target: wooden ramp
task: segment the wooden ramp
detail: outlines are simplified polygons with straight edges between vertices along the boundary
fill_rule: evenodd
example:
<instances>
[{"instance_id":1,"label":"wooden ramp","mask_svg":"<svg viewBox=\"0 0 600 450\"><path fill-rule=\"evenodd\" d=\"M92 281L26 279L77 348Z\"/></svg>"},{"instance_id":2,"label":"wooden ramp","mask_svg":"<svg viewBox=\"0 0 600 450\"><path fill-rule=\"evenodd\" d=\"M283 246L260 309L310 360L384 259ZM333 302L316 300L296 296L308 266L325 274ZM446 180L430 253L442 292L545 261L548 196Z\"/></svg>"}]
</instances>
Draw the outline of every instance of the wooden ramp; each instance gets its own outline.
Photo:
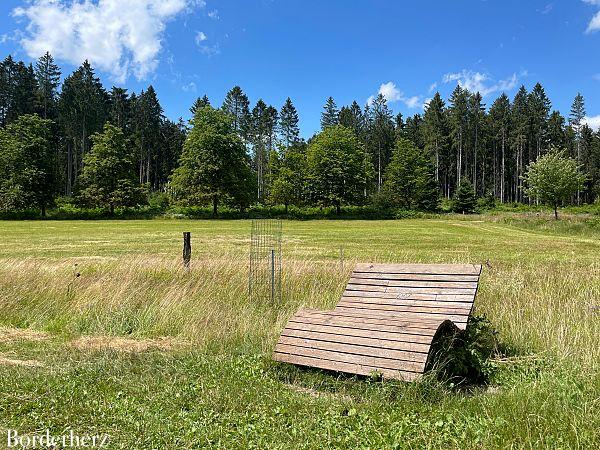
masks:
<instances>
[{"instance_id":1,"label":"wooden ramp","mask_svg":"<svg viewBox=\"0 0 600 450\"><path fill-rule=\"evenodd\" d=\"M358 264L352 274L344 293L334 310L324 311L304 309L297 312L289 321L281 335L274 352L274 359L278 361L362 375L368 375L376 371L389 378L411 381L423 374L434 337L441 327L452 323L459 329L464 330L476 295L481 269L481 265L431 264Z\"/></svg>"}]
</instances>

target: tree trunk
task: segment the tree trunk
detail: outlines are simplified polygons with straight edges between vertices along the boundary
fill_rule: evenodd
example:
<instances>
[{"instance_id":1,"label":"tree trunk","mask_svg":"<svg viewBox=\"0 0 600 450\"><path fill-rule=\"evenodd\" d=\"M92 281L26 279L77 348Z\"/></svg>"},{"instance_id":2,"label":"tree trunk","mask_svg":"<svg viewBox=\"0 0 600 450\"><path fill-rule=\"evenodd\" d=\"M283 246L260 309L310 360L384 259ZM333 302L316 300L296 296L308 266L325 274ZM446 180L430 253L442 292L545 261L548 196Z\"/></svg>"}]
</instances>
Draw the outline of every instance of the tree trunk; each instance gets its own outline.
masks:
<instances>
[{"instance_id":1,"label":"tree trunk","mask_svg":"<svg viewBox=\"0 0 600 450\"><path fill-rule=\"evenodd\" d=\"M213 217L217 217L218 211L218 199L215 195L213 198Z\"/></svg>"},{"instance_id":2,"label":"tree trunk","mask_svg":"<svg viewBox=\"0 0 600 450\"><path fill-rule=\"evenodd\" d=\"M341 211L341 207L339 201L338 204L337 202L335 206L336 208L336 215L340 215Z\"/></svg>"},{"instance_id":3,"label":"tree trunk","mask_svg":"<svg viewBox=\"0 0 600 450\"><path fill-rule=\"evenodd\" d=\"M40 205L41 209L41 217L45 218L46 216L46 205L47 204L43 203Z\"/></svg>"},{"instance_id":4,"label":"tree trunk","mask_svg":"<svg viewBox=\"0 0 600 450\"><path fill-rule=\"evenodd\" d=\"M558 209L557 211L558 205L555 204L554 207L554 212L555 220L558 220Z\"/></svg>"},{"instance_id":5,"label":"tree trunk","mask_svg":"<svg viewBox=\"0 0 600 450\"><path fill-rule=\"evenodd\" d=\"M288 212L288 204L287 201L284 205L285 209L285 213L287 216Z\"/></svg>"},{"instance_id":6,"label":"tree trunk","mask_svg":"<svg viewBox=\"0 0 600 450\"><path fill-rule=\"evenodd\" d=\"M501 167L500 192L500 197L501 203L504 203L505 180L505 132L503 129L502 136L502 149L501 154L502 152L501 161Z\"/></svg>"},{"instance_id":7,"label":"tree trunk","mask_svg":"<svg viewBox=\"0 0 600 450\"><path fill-rule=\"evenodd\" d=\"M114 214L115 207L113 203L110 203L110 215L113 216Z\"/></svg>"}]
</instances>

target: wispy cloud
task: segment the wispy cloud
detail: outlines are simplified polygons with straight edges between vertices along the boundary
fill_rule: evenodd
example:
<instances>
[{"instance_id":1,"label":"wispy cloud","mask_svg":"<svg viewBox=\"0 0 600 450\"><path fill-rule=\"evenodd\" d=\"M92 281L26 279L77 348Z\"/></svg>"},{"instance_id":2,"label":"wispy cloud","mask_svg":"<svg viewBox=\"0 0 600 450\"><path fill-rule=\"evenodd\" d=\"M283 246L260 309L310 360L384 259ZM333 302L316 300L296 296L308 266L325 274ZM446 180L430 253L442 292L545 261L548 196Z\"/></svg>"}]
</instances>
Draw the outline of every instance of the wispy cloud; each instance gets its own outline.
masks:
<instances>
[{"instance_id":1,"label":"wispy cloud","mask_svg":"<svg viewBox=\"0 0 600 450\"><path fill-rule=\"evenodd\" d=\"M479 92L482 96L486 96L495 92L506 92L515 88L519 81L519 77L516 72L507 78L499 80L495 80L487 74L482 72L467 70L465 69L460 72L452 73L448 73L444 75L442 80L445 84L455 82L462 87L472 92ZM523 71L520 76L526 76L527 72Z\"/></svg>"},{"instance_id":2,"label":"wispy cloud","mask_svg":"<svg viewBox=\"0 0 600 450\"><path fill-rule=\"evenodd\" d=\"M182 90L186 92L195 92L197 91L197 87L195 83L192 81L182 86Z\"/></svg>"},{"instance_id":3,"label":"wispy cloud","mask_svg":"<svg viewBox=\"0 0 600 450\"><path fill-rule=\"evenodd\" d=\"M215 20L218 20L219 18L218 10L216 9L209 11L207 14L208 17Z\"/></svg>"},{"instance_id":4,"label":"wispy cloud","mask_svg":"<svg viewBox=\"0 0 600 450\"><path fill-rule=\"evenodd\" d=\"M205 33L201 31L196 32L195 41L198 46L199 44L200 46L201 42L205 41L208 39Z\"/></svg>"},{"instance_id":5,"label":"wispy cloud","mask_svg":"<svg viewBox=\"0 0 600 450\"><path fill-rule=\"evenodd\" d=\"M408 96L398 88L394 82L390 81L389 82L381 84L377 93L377 95L381 93L388 103L401 102L405 104L409 108L416 108L420 106L421 100L421 96ZM376 95L371 95L367 100L367 104L371 104L375 99Z\"/></svg>"},{"instance_id":6,"label":"wispy cloud","mask_svg":"<svg viewBox=\"0 0 600 450\"><path fill-rule=\"evenodd\" d=\"M550 13L553 9L554 8L554 4L552 3L548 3L543 8L536 10L541 14L546 15Z\"/></svg>"},{"instance_id":7,"label":"wispy cloud","mask_svg":"<svg viewBox=\"0 0 600 450\"><path fill-rule=\"evenodd\" d=\"M589 22L586 31L586 33L592 33L597 31L600 30L600 11L598 11L592 18ZM600 0L582 0L586 3L597 7L600 8Z\"/></svg>"},{"instance_id":8,"label":"wispy cloud","mask_svg":"<svg viewBox=\"0 0 600 450\"><path fill-rule=\"evenodd\" d=\"M123 83L132 73L139 79L145 78L157 68L162 47L162 41L167 22L182 14L204 6L204 0L147 0L125 1L119 0L77 1L55 0L32 0L23 7L14 8L13 14L17 19L27 21L24 36L20 41L21 46L30 57L37 58L48 50L59 60L63 60L76 65L87 59L100 69L111 74L116 81Z\"/></svg>"},{"instance_id":9,"label":"wispy cloud","mask_svg":"<svg viewBox=\"0 0 600 450\"><path fill-rule=\"evenodd\" d=\"M583 122L589 126L591 128L596 131L600 129L600 115L595 115L597 116L588 116L584 118Z\"/></svg>"}]
</instances>

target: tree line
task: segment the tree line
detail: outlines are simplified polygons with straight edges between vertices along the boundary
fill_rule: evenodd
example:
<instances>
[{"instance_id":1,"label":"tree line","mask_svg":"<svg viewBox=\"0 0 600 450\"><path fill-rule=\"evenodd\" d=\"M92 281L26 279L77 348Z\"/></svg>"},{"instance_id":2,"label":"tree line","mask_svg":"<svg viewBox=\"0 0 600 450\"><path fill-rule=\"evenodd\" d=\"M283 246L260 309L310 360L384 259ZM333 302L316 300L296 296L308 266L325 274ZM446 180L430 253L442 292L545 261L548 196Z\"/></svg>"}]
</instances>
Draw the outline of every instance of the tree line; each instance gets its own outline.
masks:
<instances>
[{"instance_id":1,"label":"tree line","mask_svg":"<svg viewBox=\"0 0 600 450\"><path fill-rule=\"evenodd\" d=\"M332 97L327 98L321 114L321 130L306 141L300 137L298 113L290 97L279 109L259 99L253 106L239 85L228 91L222 105L212 105L206 95L197 99L191 107L192 120L173 122L165 117L153 86L136 93L117 87L106 90L87 60L61 82L61 71L48 52L32 65L6 57L0 64L0 209L8 211L38 207L44 213L58 197L82 206L113 208L146 204L149 196L163 195L168 201L194 205L212 205L215 215L221 203L245 209L255 203L307 206L328 205L340 210L344 205L372 204L384 208L435 210L441 197L451 198L470 189L475 197L493 198L500 202L533 202L523 184L526 167L556 147L573 158L587 176L572 200L579 203L596 201L600 192L600 135L584 123L585 109L584 98L578 93L567 117L552 109L550 100L539 82L529 93L523 85L511 100L504 92L487 107L481 95L457 86L446 101L437 92L424 108L424 113L405 118L400 113L394 116L383 94L364 106L355 101L339 108Z\"/></svg>"}]
</instances>

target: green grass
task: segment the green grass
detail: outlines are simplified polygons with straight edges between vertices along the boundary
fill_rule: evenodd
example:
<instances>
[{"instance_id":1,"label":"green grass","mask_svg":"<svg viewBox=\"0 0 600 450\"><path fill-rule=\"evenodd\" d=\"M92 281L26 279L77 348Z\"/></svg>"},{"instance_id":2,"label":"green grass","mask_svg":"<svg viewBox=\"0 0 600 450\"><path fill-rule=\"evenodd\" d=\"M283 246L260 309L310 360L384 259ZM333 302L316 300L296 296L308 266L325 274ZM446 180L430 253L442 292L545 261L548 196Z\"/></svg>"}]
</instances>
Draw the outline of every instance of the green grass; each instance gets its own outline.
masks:
<instances>
[{"instance_id":1,"label":"green grass","mask_svg":"<svg viewBox=\"0 0 600 450\"><path fill-rule=\"evenodd\" d=\"M600 311L600 228L592 218L574 218L556 223L544 218L504 215L393 221L332 221L284 222L284 287L281 305L248 301L247 280L250 223L246 221L188 221L184 220L0 222L0 324L49 332L48 340L0 339L0 358L37 361L41 366L27 367L0 363L0 415L3 428L16 428L22 434L48 429L59 435L69 428L82 433L110 433L112 448L439 448L488 448L503 447L594 448L600 440L598 411L600 394ZM333 308L355 261L486 263L475 308L488 317L503 343L515 349L515 356L491 362L497 367L490 386L456 391L431 379L415 384L360 379L273 363L269 357L281 328L298 307ZM72 346L78 335L125 336L141 340L167 336L183 345L168 350L116 351L100 346L93 351ZM182 231L192 231L192 271L188 274L180 268Z\"/></svg>"}]
</instances>

